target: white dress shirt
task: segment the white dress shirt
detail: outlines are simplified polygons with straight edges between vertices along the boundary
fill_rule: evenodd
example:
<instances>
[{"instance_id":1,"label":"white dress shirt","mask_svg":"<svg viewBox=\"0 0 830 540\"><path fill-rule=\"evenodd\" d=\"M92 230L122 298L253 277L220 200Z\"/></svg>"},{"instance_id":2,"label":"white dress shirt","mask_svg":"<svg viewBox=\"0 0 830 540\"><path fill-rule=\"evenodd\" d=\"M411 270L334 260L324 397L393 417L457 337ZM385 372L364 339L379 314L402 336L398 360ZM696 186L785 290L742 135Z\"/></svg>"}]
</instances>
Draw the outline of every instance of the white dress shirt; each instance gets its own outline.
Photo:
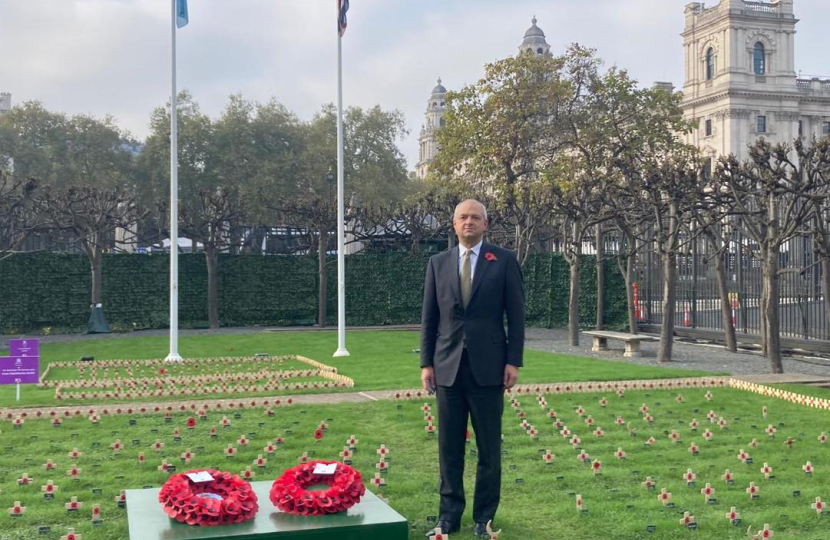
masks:
<instances>
[{"instance_id":1,"label":"white dress shirt","mask_svg":"<svg viewBox=\"0 0 830 540\"><path fill-rule=\"evenodd\" d=\"M478 244L471 248L472 253L470 254L471 272L471 283L474 278L474 274L478 257L483 241L482 239ZM461 272L461 268L464 256L467 250L468 249L459 244L458 271L460 276Z\"/></svg>"}]
</instances>

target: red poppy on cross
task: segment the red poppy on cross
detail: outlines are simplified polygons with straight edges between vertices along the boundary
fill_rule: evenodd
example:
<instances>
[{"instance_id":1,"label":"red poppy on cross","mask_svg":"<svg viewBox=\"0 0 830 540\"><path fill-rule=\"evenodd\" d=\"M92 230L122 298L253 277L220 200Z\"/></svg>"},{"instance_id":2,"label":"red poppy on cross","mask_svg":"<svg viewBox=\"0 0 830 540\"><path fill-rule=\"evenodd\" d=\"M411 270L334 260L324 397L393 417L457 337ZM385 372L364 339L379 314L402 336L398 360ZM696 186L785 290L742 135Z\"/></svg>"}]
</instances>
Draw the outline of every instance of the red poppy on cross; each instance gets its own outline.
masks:
<instances>
[{"instance_id":1,"label":"red poppy on cross","mask_svg":"<svg viewBox=\"0 0 830 540\"><path fill-rule=\"evenodd\" d=\"M26 507L21 506L20 501L15 501L12 507L6 510L10 516L21 516L26 512Z\"/></svg>"},{"instance_id":2,"label":"red poppy on cross","mask_svg":"<svg viewBox=\"0 0 830 540\"><path fill-rule=\"evenodd\" d=\"M74 532L74 528L68 528L67 530L67 534L63 536L60 537L60 540L79 540L83 539L81 534L77 534Z\"/></svg>"}]
</instances>

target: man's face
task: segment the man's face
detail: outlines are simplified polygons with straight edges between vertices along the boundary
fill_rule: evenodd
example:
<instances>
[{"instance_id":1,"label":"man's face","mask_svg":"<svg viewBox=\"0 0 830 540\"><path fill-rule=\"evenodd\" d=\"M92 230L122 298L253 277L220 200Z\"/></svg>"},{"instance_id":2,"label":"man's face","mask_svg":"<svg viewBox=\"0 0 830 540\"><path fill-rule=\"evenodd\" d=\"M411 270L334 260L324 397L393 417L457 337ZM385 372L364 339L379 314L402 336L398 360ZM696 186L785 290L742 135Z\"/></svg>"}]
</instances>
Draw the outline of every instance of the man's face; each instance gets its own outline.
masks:
<instances>
[{"instance_id":1,"label":"man's face","mask_svg":"<svg viewBox=\"0 0 830 540\"><path fill-rule=\"evenodd\" d=\"M481 205L473 201L466 201L459 206L455 214L453 221L454 228L457 236L467 244L473 246L482 239L488 224L484 217Z\"/></svg>"}]
</instances>

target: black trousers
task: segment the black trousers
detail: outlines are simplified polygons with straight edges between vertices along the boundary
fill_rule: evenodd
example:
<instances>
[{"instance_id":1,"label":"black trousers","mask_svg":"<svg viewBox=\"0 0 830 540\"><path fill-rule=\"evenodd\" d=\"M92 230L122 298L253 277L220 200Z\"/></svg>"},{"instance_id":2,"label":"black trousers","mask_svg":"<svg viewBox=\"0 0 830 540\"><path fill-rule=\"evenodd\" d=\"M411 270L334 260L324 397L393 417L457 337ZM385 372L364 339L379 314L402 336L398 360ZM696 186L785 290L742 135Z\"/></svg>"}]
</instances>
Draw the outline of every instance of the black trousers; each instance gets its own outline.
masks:
<instances>
[{"instance_id":1,"label":"black trousers","mask_svg":"<svg viewBox=\"0 0 830 540\"><path fill-rule=\"evenodd\" d=\"M439 488L440 497L439 518L458 527L466 505L463 482L466 447L465 438L469 416L475 434L478 457L473 509L474 522L485 522L494 519L500 498L501 478L501 432L504 403L502 386L479 386L473 377L465 349L456 379L452 386L439 386L437 390L440 483Z\"/></svg>"}]
</instances>

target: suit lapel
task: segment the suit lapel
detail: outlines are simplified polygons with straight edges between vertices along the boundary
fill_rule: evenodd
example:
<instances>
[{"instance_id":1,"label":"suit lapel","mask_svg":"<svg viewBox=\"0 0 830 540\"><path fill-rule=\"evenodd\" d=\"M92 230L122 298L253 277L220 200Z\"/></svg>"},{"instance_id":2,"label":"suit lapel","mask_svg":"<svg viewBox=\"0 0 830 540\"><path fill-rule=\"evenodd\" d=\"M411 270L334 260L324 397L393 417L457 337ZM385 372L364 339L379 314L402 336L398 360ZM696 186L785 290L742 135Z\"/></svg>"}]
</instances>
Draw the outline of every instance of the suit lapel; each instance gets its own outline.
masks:
<instances>
[{"instance_id":1,"label":"suit lapel","mask_svg":"<svg viewBox=\"0 0 830 540\"><path fill-rule=\"evenodd\" d=\"M453 293L457 303L463 307L463 302L460 287L460 278L458 266L459 248L456 246L449 251L449 253L446 270Z\"/></svg>"},{"instance_id":2,"label":"suit lapel","mask_svg":"<svg viewBox=\"0 0 830 540\"><path fill-rule=\"evenodd\" d=\"M492 265L492 261L488 261L485 256L489 251L490 246L486 243L483 243L480 249L477 259L474 274L470 302L472 302L479 286L484 278L484 275L488 268Z\"/></svg>"}]
</instances>

